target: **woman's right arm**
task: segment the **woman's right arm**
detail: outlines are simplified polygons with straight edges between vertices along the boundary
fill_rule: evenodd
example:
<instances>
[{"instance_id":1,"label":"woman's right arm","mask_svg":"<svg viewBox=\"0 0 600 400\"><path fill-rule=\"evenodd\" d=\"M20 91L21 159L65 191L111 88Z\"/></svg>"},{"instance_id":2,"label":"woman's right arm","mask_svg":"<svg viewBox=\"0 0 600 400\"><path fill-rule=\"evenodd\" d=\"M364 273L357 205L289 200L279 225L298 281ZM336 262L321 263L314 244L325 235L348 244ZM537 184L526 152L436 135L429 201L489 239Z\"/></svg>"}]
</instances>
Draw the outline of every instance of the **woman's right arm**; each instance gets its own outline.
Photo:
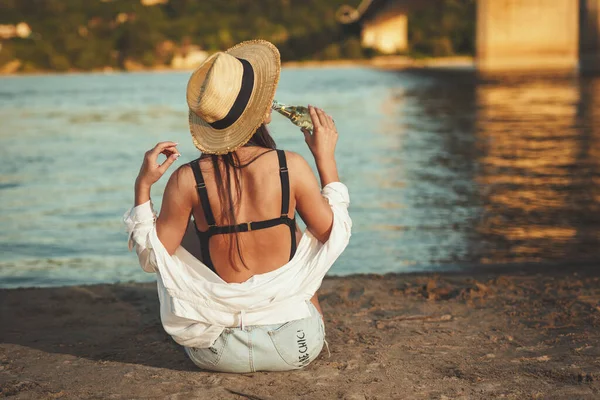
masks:
<instances>
[{"instance_id":1,"label":"woman's right arm","mask_svg":"<svg viewBox=\"0 0 600 400\"><path fill-rule=\"evenodd\" d=\"M327 201L322 195L317 181L309 165L303 158L298 156L294 161L294 174L297 178L295 188L296 207L301 217L306 224L308 229L321 243L325 243L329 238L333 222L333 213ZM306 142L314 157L321 182L321 188L333 182L340 182L334 154L338 136L333 119L322 110L309 105L309 110L313 123L313 133L303 129Z\"/></svg>"}]
</instances>

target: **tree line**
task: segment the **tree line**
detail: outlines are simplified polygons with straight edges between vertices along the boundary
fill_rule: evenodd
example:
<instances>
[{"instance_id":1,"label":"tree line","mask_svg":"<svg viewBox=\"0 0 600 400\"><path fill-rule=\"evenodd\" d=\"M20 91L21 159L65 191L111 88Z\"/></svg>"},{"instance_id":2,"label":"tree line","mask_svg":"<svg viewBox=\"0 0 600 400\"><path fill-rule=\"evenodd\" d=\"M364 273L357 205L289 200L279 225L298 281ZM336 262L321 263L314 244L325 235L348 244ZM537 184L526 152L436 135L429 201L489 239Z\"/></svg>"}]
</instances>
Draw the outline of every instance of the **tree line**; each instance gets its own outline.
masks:
<instances>
[{"instance_id":1,"label":"tree line","mask_svg":"<svg viewBox=\"0 0 600 400\"><path fill-rule=\"evenodd\" d=\"M196 45L209 52L225 49L243 40L262 38L277 44L284 61L316 59L320 60L346 58L352 59L370 57L378 53L372 49L364 49L360 43L360 28L355 25L341 25L334 16L341 5L347 4L357 7L361 0L238 0L234 1L212 0L170 0L163 4L145 6L138 0L1 0L0 5L0 24L28 23L34 33L30 38L3 40L0 52L0 66L14 59L22 61L22 71L49 70L61 71L99 69L104 67L123 68L125 61L130 60L148 67L169 64L175 52L190 45ZM422 8L409 14L409 28L410 54L420 56L441 56L459 54L472 54L474 50L475 0L441 0L434 7Z\"/></svg>"}]
</instances>

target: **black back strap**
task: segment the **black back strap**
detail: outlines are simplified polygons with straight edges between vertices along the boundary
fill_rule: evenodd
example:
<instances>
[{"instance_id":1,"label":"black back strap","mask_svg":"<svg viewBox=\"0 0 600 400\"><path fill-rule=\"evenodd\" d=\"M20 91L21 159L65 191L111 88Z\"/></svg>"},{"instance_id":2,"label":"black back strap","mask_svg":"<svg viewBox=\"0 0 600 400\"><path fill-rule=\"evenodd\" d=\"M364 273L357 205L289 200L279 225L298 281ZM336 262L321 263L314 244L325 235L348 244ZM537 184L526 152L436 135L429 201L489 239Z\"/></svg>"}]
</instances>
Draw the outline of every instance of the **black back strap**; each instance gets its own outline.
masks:
<instances>
[{"instance_id":1,"label":"black back strap","mask_svg":"<svg viewBox=\"0 0 600 400\"><path fill-rule=\"evenodd\" d=\"M192 169L195 177L197 190L206 220L209 227L207 231L201 231L196 227L196 231L201 242L201 250L203 257L203 262L212 270L216 272L210 256L209 247L209 240L213 235L220 234L227 234L239 232L246 232L273 227L282 224L287 225L290 230L291 238L290 261L296 252L296 224L294 219L288 217L290 197L290 191L289 176L285 152L282 150L277 150L282 196L281 213L280 217L262 221L242 223L242 224L226 226L216 226L215 219L210 206L206 185L201 171L199 165L199 159L189 163Z\"/></svg>"},{"instance_id":2,"label":"black back strap","mask_svg":"<svg viewBox=\"0 0 600 400\"><path fill-rule=\"evenodd\" d=\"M281 213L281 217L287 217L289 210L290 194L289 179L289 175L285 153L283 150L277 150L278 159L280 169L279 170L281 183L282 197Z\"/></svg>"},{"instance_id":3,"label":"black back strap","mask_svg":"<svg viewBox=\"0 0 600 400\"><path fill-rule=\"evenodd\" d=\"M219 234L229 234L239 232L247 232L264 229L276 226L282 224L282 217L272 219L260 221L242 223L237 225L217 226L209 228L210 235Z\"/></svg>"},{"instance_id":4,"label":"black back strap","mask_svg":"<svg viewBox=\"0 0 600 400\"><path fill-rule=\"evenodd\" d=\"M214 216L211 209L207 191L206 186L201 170L199 166L199 160L196 160L192 162L191 161L190 165L193 171L195 177L197 190L202 206L205 217L208 225L212 226L216 225Z\"/></svg>"}]
</instances>

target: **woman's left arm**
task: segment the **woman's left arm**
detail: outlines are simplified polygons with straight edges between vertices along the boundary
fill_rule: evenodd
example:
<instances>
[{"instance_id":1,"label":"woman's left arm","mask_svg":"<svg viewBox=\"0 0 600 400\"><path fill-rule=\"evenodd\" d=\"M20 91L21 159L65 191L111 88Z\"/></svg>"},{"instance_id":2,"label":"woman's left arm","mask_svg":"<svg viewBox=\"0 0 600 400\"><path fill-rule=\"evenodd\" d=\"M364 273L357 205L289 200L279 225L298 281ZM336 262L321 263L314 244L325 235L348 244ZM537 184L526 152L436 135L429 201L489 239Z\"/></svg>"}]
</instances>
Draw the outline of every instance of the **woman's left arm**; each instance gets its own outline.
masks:
<instances>
[{"instance_id":1,"label":"woman's left arm","mask_svg":"<svg viewBox=\"0 0 600 400\"><path fill-rule=\"evenodd\" d=\"M180 182L186 182L186 173L190 173L189 168L181 167L172 174L166 186L159 216L156 221L157 236L167 251L172 255L181 243L187 227L193 204L193 199L185 185L181 185ZM150 197L151 186L158 181L171 165L180 155L176 147L177 143L171 142L161 142L147 152L135 184L135 205L138 206L149 201ZM161 164L157 164L159 154L163 154L168 158Z\"/></svg>"},{"instance_id":2,"label":"woman's left arm","mask_svg":"<svg viewBox=\"0 0 600 400\"><path fill-rule=\"evenodd\" d=\"M192 211L193 201L192 192L193 185L188 183L194 181L187 175L192 173L191 169L187 166L182 166L175 171L171 176L166 186L159 215L156 222L156 229L158 238L170 255L174 254L176 250L180 245L188 227L189 220Z\"/></svg>"}]
</instances>

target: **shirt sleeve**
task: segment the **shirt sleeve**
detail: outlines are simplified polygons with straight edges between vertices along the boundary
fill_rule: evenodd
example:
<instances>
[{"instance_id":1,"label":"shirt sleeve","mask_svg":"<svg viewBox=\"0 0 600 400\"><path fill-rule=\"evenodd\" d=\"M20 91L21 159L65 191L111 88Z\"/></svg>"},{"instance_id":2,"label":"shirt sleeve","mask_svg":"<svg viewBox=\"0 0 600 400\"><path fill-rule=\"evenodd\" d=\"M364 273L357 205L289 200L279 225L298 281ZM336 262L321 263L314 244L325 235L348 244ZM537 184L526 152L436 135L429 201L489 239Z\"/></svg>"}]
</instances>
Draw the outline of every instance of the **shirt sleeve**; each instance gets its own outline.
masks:
<instances>
[{"instance_id":1,"label":"shirt sleeve","mask_svg":"<svg viewBox=\"0 0 600 400\"><path fill-rule=\"evenodd\" d=\"M156 259L149 240L149 234L155 228L156 214L153 208L151 201L147 202L134 207L125 213L123 219L128 235L128 246L130 251L134 249L137 253L141 268L145 271L151 273L156 271Z\"/></svg>"},{"instance_id":2,"label":"shirt sleeve","mask_svg":"<svg viewBox=\"0 0 600 400\"><path fill-rule=\"evenodd\" d=\"M329 202L330 206L337 205L342 206L346 208L350 205L350 201L348 188L343 183L339 182L332 182L325 186L322 190L322 195Z\"/></svg>"},{"instance_id":3,"label":"shirt sleeve","mask_svg":"<svg viewBox=\"0 0 600 400\"><path fill-rule=\"evenodd\" d=\"M352 225L352 220L349 214L348 210L350 203L349 192L347 186L340 182L333 182L322 188L322 195L328 202L333 214L333 223L332 230L328 242L332 242L339 243L340 245L329 243L328 247L343 250L347 245L351 235ZM330 253L335 255L334 258L337 258L341 253L336 250Z\"/></svg>"}]
</instances>

